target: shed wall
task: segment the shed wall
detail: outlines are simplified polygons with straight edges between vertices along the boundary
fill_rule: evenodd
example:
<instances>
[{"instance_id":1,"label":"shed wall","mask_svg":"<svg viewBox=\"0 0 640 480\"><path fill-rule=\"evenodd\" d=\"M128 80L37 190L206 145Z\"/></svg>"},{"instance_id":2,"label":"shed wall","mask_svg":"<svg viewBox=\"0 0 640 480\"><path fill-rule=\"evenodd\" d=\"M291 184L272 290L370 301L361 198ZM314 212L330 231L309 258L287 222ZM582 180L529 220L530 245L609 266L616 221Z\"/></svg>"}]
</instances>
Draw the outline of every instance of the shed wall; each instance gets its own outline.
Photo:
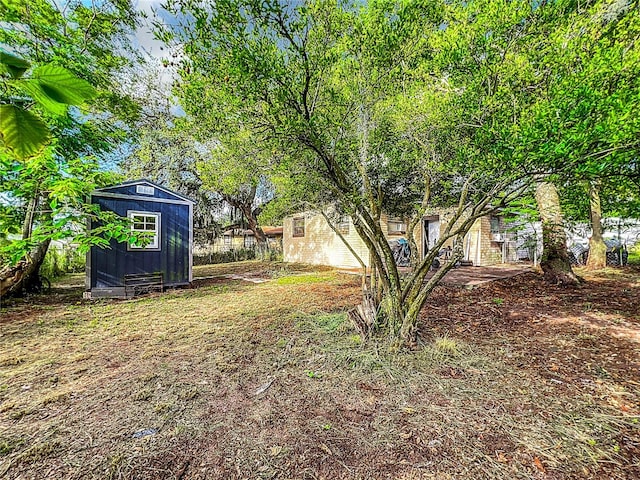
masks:
<instances>
[{"instance_id":1,"label":"shed wall","mask_svg":"<svg viewBox=\"0 0 640 480\"><path fill-rule=\"evenodd\" d=\"M90 253L90 288L106 288L124 285L124 276L130 274L163 273L165 285L171 286L188 284L190 265L190 204L157 203L150 199L146 200L97 197L93 197L93 203L100 205L101 209L111 211L126 217L129 210L157 213L161 215L160 228L159 251L128 250L127 244L111 240L109 249L93 248Z\"/></svg>"}]
</instances>

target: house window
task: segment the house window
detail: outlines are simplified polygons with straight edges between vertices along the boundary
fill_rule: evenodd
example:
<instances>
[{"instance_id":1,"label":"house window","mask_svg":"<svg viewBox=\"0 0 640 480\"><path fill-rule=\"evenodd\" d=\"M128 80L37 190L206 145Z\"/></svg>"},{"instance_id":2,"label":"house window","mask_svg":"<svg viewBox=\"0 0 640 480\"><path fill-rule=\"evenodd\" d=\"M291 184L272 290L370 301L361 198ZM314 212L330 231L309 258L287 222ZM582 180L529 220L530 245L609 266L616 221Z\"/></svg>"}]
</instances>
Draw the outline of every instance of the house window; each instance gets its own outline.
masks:
<instances>
[{"instance_id":1,"label":"house window","mask_svg":"<svg viewBox=\"0 0 640 480\"><path fill-rule=\"evenodd\" d=\"M396 218L390 218L387 225L388 229L388 235L398 235L405 234L407 229L406 223L400 219Z\"/></svg>"},{"instance_id":2,"label":"house window","mask_svg":"<svg viewBox=\"0 0 640 480\"><path fill-rule=\"evenodd\" d=\"M252 235L248 235L244 237L244 247L247 248L251 248L255 245L256 241L254 236Z\"/></svg>"},{"instance_id":3,"label":"house window","mask_svg":"<svg viewBox=\"0 0 640 480\"><path fill-rule=\"evenodd\" d=\"M298 218L294 218L293 221L293 237L304 237L305 235L305 221L304 217L300 217Z\"/></svg>"},{"instance_id":4,"label":"house window","mask_svg":"<svg viewBox=\"0 0 640 480\"><path fill-rule=\"evenodd\" d=\"M144 241L139 243L144 243L144 245L138 245L128 244L128 250L159 250L160 248L159 240L160 230L160 213L129 211L128 216L132 221L131 229L132 233L143 233Z\"/></svg>"},{"instance_id":5,"label":"house window","mask_svg":"<svg viewBox=\"0 0 640 480\"><path fill-rule=\"evenodd\" d=\"M347 216L342 216L336 225L336 228L339 233L343 235L348 235L349 233L349 217Z\"/></svg>"},{"instance_id":6,"label":"house window","mask_svg":"<svg viewBox=\"0 0 640 480\"><path fill-rule=\"evenodd\" d=\"M232 239L230 235L224 235L224 244L227 245L231 245L232 241Z\"/></svg>"},{"instance_id":7,"label":"house window","mask_svg":"<svg viewBox=\"0 0 640 480\"><path fill-rule=\"evenodd\" d=\"M497 216L490 216L490 228L491 240L494 242L505 242L505 237L503 231L502 232L501 218Z\"/></svg>"},{"instance_id":8,"label":"house window","mask_svg":"<svg viewBox=\"0 0 640 480\"><path fill-rule=\"evenodd\" d=\"M501 233L500 222L500 217L496 216L491 216L490 219L490 232L493 234L497 234Z\"/></svg>"}]
</instances>

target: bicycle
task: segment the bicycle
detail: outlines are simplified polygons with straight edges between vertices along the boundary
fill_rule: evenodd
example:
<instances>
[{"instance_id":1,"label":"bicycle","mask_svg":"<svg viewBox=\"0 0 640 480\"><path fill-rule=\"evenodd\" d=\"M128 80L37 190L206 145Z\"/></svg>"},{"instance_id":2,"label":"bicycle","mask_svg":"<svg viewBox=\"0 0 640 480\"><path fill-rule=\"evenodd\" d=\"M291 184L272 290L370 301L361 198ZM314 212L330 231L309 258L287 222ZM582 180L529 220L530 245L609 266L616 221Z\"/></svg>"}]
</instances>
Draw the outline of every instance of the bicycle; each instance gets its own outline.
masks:
<instances>
[{"instance_id":1,"label":"bicycle","mask_svg":"<svg viewBox=\"0 0 640 480\"><path fill-rule=\"evenodd\" d=\"M393 257L395 261L397 266L405 267L410 265L411 255L410 245L406 239L401 238L393 248Z\"/></svg>"}]
</instances>

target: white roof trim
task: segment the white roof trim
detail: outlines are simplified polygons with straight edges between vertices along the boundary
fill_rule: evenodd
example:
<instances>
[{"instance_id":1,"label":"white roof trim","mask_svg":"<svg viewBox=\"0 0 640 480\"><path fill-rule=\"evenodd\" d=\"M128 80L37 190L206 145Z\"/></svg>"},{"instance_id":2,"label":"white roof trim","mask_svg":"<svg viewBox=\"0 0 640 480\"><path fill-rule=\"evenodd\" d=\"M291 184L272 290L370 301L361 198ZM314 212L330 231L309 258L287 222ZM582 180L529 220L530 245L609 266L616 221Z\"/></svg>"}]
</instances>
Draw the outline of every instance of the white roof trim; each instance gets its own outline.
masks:
<instances>
[{"instance_id":1,"label":"white roof trim","mask_svg":"<svg viewBox=\"0 0 640 480\"><path fill-rule=\"evenodd\" d=\"M190 203L195 204L195 201L181 194L168 189L148 180L144 179L129 181L107 187L100 188L95 190L95 192L105 192L112 189L127 186L131 186L143 184L156 188L166 193L177 197L185 201Z\"/></svg>"}]
</instances>

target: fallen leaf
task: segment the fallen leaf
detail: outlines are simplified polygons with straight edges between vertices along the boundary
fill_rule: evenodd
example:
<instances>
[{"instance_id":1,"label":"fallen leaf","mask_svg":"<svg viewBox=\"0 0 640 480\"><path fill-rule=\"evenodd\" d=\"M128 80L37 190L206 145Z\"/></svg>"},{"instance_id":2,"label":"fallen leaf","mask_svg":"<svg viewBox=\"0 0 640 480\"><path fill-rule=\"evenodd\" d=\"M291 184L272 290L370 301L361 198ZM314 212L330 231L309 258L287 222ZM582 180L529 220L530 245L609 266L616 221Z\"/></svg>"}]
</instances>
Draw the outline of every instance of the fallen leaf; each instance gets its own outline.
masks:
<instances>
[{"instance_id":1,"label":"fallen leaf","mask_svg":"<svg viewBox=\"0 0 640 480\"><path fill-rule=\"evenodd\" d=\"M535 458L534 456L534 464L542 473L546 473L546 471L540 459L536 456Z\"/></svg>"},{"instance_id":2,"label":"fallen leaf","mask_svg":"<svg viewBox=\"0 0 640 480\"><path fill-rule=\"evenodd\" d=\"M263 393L270 388L273 383L274 383L275 379L272 379L270 380L258 388L255 393L256 396L261 394Z\"/></svg>"},{"instance_id":3,"label":"fallen leaf","mask_svg":"<svg viewBox=\"0 0 640 480\"><path fill-rule=\"evenodd\" d=\"M326 444L322 443L321 442L320 447L323 451L329 455L333 455L333 453L329 447Z\"/></svg>"},{"instance_id":4,"label":"fallen leaf","mask_svg":"<svg viewBox=\"0 0 640 480\"><path fill-rule=\"evenodd\" d=\"M280 446L274 446L270 448L270 455L274 457L278 456L282 451L284 449Z\"/></svg>"}]
</instances>

